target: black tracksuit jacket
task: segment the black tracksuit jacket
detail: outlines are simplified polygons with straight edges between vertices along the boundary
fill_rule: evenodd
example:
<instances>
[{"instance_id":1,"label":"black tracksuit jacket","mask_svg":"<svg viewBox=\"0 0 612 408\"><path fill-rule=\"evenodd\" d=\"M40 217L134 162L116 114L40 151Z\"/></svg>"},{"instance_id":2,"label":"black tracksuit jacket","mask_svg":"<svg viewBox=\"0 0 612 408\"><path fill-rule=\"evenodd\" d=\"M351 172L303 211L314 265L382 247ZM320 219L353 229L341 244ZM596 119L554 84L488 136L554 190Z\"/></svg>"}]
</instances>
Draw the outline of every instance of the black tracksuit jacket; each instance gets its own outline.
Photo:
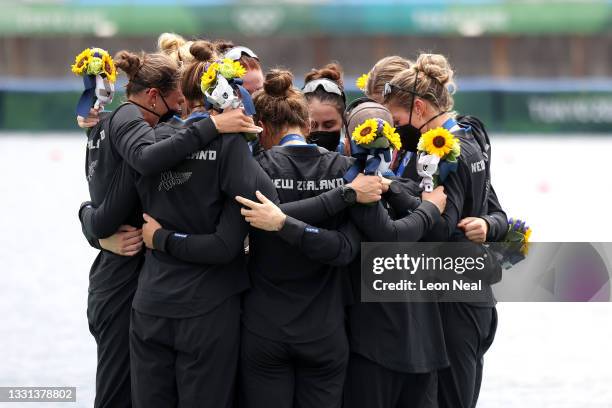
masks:
<instances>
[{"instance_id":1,"label":"black tracksuit jacket","mask_svg":"<svg viewBox=\"0 0 612 408\"><path fill-rule=\"evenodd\" d=\"M140 110L133 104L127 103L120 106L114 111L102 117L99 123L87 132L88 136L85 167L92 205L97 206L101 204L110 188L114 178L118 178L123 162L127 163L142 174L151 174L171 167L179 162L188 154L209 143L218 134L211 120L203 121L193 126L182 130L172 137L155 144L155 131L143 119ZM133 257L119 256L107 251L101 251L90 270L90 291L105 291L136 277L142 260L139 256ZM140 204L136 200L119 224L138 226L142 224ZM84 230L86 237L91 245L101 250L96 238L111 236L117 229L102 228L95 237Z\"/></svg>"}]
</instances>

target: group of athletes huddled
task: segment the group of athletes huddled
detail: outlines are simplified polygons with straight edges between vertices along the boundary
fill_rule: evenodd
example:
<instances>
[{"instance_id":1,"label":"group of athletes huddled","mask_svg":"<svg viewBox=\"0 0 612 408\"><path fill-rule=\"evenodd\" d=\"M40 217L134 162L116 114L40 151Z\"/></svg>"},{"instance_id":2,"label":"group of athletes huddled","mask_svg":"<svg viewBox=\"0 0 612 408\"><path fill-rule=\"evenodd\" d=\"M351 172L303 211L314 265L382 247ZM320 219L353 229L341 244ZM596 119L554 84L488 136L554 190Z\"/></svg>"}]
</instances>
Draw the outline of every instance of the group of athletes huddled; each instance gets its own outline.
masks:
<instances>
[{"instance_id":1,"label":"group of athletes huddled","mask_svg":"<svg viewBox=\"0 0 612 408\"><path fill-rule=\"evenodd\" d=\"M377 303L360 301L360 251L362 242L472 241L477 244L503 240L508 220L499 203L490 178L491 148L484 125L476 118L453 113L454 73L444 55L422 53L413 60L391 55L373 64L364 86L364 96L350 103L345 98L342 67L336 62L307 73L302 90L295 88L292 72L275 68L264 74L259 56L249 48L224 41L193 40L162 33L155 53L119 51L113 60L127 76L126 101L111 112L92 111L77 121L87 132L86 174L91 197L78 212L89 245L101 249L91 269L87 313L90 329L97 343L96 408L142 407L369 408L431 407L468 408L476 406L482 378L483 357L493 341L497 323L495 301L473 303ZM353 166L351 135L368 118L394 125L402 146L394 152L387 175L346 175ZM422 191L417 167L417 144L423 132L440 127L448 130L462 144L457 169L430 193ZM241 83L251 96L256 113L249 117L242 108L220 110L209 103L202 89L202 78L211 64L226 58L240 63L246 71Z\"/></svg>"}]
</instances>

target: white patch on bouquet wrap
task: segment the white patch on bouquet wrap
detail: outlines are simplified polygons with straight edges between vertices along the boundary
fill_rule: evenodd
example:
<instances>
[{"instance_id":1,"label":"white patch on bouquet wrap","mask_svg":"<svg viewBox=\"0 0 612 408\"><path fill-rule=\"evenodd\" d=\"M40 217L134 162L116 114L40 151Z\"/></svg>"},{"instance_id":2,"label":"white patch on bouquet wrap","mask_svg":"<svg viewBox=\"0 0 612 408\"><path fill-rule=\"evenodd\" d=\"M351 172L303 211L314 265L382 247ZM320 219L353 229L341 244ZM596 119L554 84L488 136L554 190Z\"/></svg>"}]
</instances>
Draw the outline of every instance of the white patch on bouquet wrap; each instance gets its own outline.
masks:
<instances>
[{"instance_id":1,"label":"white patch on bouquet wrap","mask_svg":"<svg viewBox=\"0 0 612 408\"><path fill-rule=\"evenodd\" d=\"M100 75L96 75L96 83L95 94L97 99L94 108L104 107L112 102L115 92L114 83L110 82L107 78L104 78Z\"/></svg>"},{"instance_id":2,"label":"white patch on bouquet wrap","mask_svg":"<svg viewBox=\"0 0 612 408\"><path fill-rule=\"evenodd\" d=\"M419 186L424 189L425 192L432 192L434 188L433 176L437 173L440 160L439 156L427 154L423 152L420 152L418 157L417 164L417 173L423 178Z\"/></svg>"},{"instance_id":3,"label":"white patch on bouquet wrap","mask_svg":"<svg viewBox=\"0 0 612 408\"><path fill-rule=\"evenodd\" d=\"M207 100L216 108L223 110L227 108L239 108L242 102L239 97L235 94L234 90L225 77L221 75L217 75L217 83L212 92L207 91L205 94Z\"/></svg>"},{"instance_id":4,"label":"white patch on bouquet wrap","mask_svg":"<svg viewBox=\"0 0 612 408\"><path fill-rule=\"evenodd\" d=\"M374 157L379 157L380 159L380 163L376 173L376 175L380 176L384 176L386 174L391 172L390 169L391 164L392 160L386 161L383 153L379 153L375 156L376 155L369 155L367 156L367 160L368 160ZM390 150L390 157L392 157L392 149L388 149Z\"/></svg>"}]
</instances>

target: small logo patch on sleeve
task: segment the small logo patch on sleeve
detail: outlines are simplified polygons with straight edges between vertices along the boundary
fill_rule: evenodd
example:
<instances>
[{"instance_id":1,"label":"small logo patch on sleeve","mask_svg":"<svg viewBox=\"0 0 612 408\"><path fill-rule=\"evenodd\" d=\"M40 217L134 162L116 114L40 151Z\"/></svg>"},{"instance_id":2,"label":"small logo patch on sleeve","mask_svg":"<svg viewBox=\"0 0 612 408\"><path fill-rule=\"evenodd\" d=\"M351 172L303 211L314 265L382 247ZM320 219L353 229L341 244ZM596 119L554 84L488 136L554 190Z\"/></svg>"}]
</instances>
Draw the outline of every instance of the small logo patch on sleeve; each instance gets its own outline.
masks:
<instances>
[{"instance_id":1,"label":"small logo patch on sleeve","mask_svg":"<svg viewBox=\"0 0 612 408\"><path fill-rule=\"evenodd\" d=\"M187 234L179 233L174 233L173 235L178 238L187 238L188 236Z\"/></svg>"},{"instance_id":2,"label":"small logo patch on sleeve","mask_svg":"<svg viewBox=\"0 0 612 408\"><path fill-rule=\"evenodd\" d=\"M319 234L319 229L315 227L306 227L305 230L308 233Z\"/></svg>"}]
</instances>

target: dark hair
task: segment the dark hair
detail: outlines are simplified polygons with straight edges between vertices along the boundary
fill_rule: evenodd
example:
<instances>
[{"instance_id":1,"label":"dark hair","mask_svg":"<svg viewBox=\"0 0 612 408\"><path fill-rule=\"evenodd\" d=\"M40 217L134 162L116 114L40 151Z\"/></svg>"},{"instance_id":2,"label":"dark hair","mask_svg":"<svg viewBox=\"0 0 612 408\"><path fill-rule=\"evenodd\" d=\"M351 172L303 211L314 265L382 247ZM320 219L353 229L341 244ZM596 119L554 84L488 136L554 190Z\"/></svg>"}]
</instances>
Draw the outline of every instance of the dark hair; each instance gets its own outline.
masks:
<instances>
[{"instance_id":1,"label":"dark hair","mask_svg":"<svg viewBox=\"0 0 612 408\"><path fill-rule=\"evenodd\" d=\"M275 69L267 73L265 80L263 89L256 92L253 99L257 113L255 116L255 122L261 121L269 125L273 134L277 136L284 128L294 126L302 128L306 128L309 123L309 119L308 106L302 92L293 87L293 76L289 71L283 70Z\"/></svg>"},{"instance_id":2,"label":"dark hair","mask_svg":"<svg viewBox=\"0 0 612 408\"><path fill-rule=\"evenodd\" d=\"M339 63L334 62L327 65L320 69L312 69L305 77L305 84L314 80L321 79L327 79L337 84L340 89L344 92L343 83L343 69ZM305 95L308 102L316 99L323 103L333 104L342 118L346 107L346 103L342 96L332 93L327 93L323 87L318 87L315 92L309 93Z\"/></svg>"},{"instance_id":3,"label":"dark hair","mask_svg":"<svg viewBox=\"0 0 612 408\"><path fill-rule=\"evenodd\" d=\"M201 78L204 72L206 64L216 58L215 48L213 43L205 40L197 40L190 46L189 51L193 58L192 62L184 66L182 75L181 88L183 94L189 103L198 102L203 103L204 97L200 85Z\"/></svg>"},{"instance_id":4,"label":"dark hair","mask_svg":"<svg viewBox=\"0 0 612 408\"><path fill-rule=\"evenodd\" d=\"M247 71L256 70L262 70L260 62L257 58L254 58L243 54L239 60L238 58L238 62L240 62ZM220 55L224 54L231 49L235 47L234 43L230 41L220 39L214 41L216 52Z\"/></svg>"},{"instance_id":5,"label":"dark hair","mask_svg":"<svg viewBox=\"0 0 612 408\"><path fill-rule=\"evenodd\" d=\"M126 92L128 96L138 93L149 88L158 88L162 94L170 92L178 88L180 80L180 69L178 63L170 57L162 53L148 53L142 52L138 55L126 50L121 50L114 57L115 65L127 74L128 78L128 83L126 87Z\"/></svg>"},{"instance_id":6,"label":"dark hair","mask_svg":"<svg viewBox=\"0 0 612 408\"><path fill-rule=\"evenodd\" d=\"M414 96L410 91L416 87L415 91L421 98L426 100L441 111L451 111L454 105L453 95L455 86L453 78L454 73L446 58L442 55L438 54L420 54L416 62L411 67L400 72L396 75L390 83L393 85L391 94L387 96L385 102L390 103L398 103L403 106L411 106Z\"/></svg>"},{"instance_id":7,"label":"dark hair","mask_svg":"<svg viewBox=\"0 0 612 408\"><path fill-rule=\"evenodd\" d=\"M235 47L234 43L230 41L221 39L218 39L213 42L216 52L222 55L223 54L232 48Z\"/></svg>"}]
</instances>

